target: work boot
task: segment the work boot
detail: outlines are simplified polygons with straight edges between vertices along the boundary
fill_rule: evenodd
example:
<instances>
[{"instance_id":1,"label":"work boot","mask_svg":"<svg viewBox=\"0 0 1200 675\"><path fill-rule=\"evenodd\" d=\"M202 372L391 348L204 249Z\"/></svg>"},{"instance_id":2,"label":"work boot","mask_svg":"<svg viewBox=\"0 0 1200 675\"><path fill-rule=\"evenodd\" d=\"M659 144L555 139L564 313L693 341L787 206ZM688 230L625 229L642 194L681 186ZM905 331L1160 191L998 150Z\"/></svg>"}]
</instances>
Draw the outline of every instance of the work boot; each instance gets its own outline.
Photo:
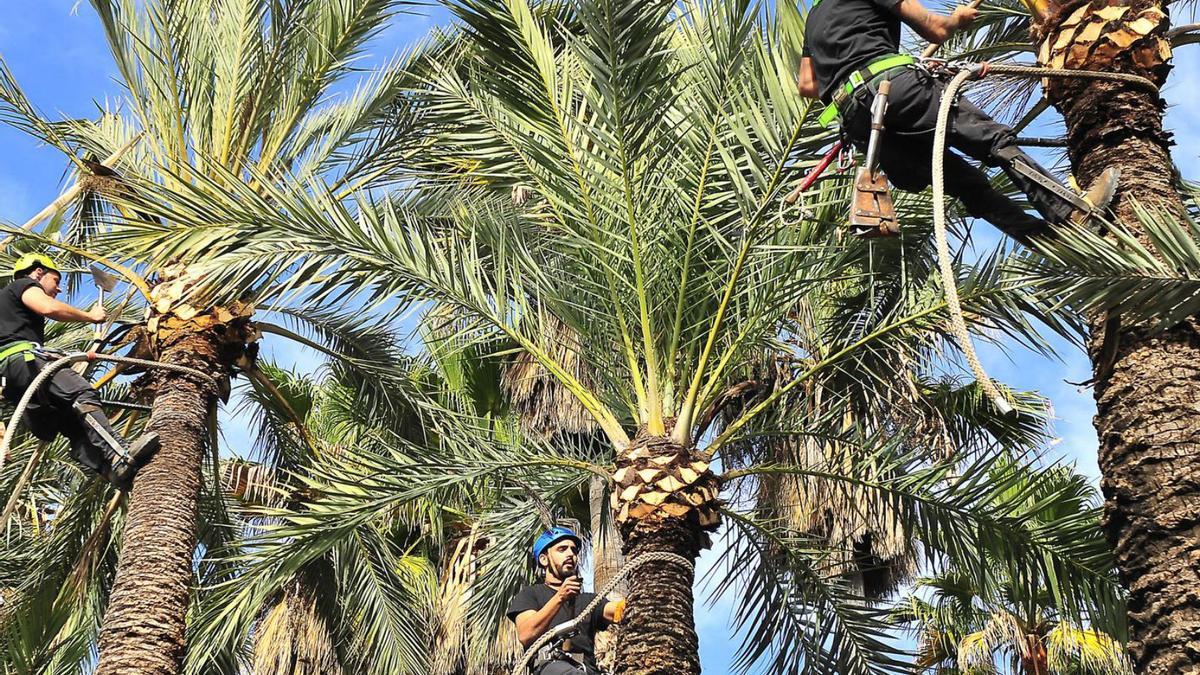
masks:
<instances>
[{"instance_id":1,"label":"work boot","mask_svg":"<svg viewBox=\"0 0 1200 675\"><path fill-rule=\"evenodd\" d=\"M120 456L114 452L110 454L111 467L106 477L114 486L123 491L128 491L131 487L135 475L159 449L160 445L158 434L154 432L148 432L136 439L125 451L126 455Z\"/></svg>"},{"instance_id":2,"label":"work boot","mask_svg":"<svg viewBox=\"0 0 1200 675\"><path fill-rule=\"evenodd\" d=\"M1102 217L1113 200L1119 182L1120 172L1119 168L1111 167L1103 172L1092 185L1089 190L1082 195L1083 199L1091 206L1088 210L1078 209L1072 213L1071 222L1076 225L1082 227L1091 225L1094 218Z\"/></svg>"}]
</instances>

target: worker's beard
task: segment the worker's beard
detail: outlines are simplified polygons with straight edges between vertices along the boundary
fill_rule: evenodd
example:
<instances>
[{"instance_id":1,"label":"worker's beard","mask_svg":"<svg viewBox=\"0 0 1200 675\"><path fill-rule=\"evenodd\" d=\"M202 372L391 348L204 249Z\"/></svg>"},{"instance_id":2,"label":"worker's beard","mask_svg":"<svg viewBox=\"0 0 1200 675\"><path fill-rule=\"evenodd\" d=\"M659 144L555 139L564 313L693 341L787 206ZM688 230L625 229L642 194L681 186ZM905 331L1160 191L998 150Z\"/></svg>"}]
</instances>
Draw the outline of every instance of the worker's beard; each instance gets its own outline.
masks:
<instances>
[{"instance_id":1,"label":"worker's beard","mask_svg":"<svg viewBox=\"0 0 1200 675\"><path fill-rule=\"evenodd\" d=\"M553 569L553 575L558 579L560 583L570 578L578 575L578 565L576 561L564 561Z\"/></svg>"}]
</instances>

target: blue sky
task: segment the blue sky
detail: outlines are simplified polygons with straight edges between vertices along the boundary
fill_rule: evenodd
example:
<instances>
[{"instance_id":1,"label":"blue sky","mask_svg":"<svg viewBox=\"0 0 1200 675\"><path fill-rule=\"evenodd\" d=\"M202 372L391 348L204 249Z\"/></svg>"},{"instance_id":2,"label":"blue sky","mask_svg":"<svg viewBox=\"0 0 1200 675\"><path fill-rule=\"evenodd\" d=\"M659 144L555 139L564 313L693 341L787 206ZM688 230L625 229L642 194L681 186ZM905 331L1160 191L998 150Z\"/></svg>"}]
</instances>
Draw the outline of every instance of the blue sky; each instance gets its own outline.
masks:
<instances>
[{"instance_id":1,"label":"blue sky","mask_svg":"<svg viewBox=\"0 0 1200 675\"><path fill-rule=\"evenodd\" d=\"M0 23L0 53L34 103L50 116L91 116L97 111L97 102L120 95L101 30L87 2L81 2L77 12L72 12L77 0L5 0L5 20ZM1055 432L1062 439L1050 451L1050 456L1076 462L1080 472L1096 477L1096 437L1091 423L1095 408L1090 391L1069 383L1088 380L1091 369L1082 352L1060 341L1055 343L1062 362L1049 362L1040 356L1019 352L1007 356L986 348L982 355L988 374L1017 388L1039 391L1054 403ZM62 188L65 163L55 151L39 146L8 127L0 127L0 220L20 224L55 197ZM698 607L697 624L701 634L701 649L706 673L726 673L733 648L728 637L729 604L722 603L710 608ZM1167 115L1167 126L1175 131L1178 144L1173 153L1185 176L1200 178L1200 106L1187 110L1172 106ZM431 26L446 19L443 11L401 17L377 42L377 46L365 63L378 63L420 36ZM1166 95L1168 101L1184 102L1200 91L1200 47L1182 47ZM294 351L272 353L281 363L292 363L301 370L312 368L318 362L312 354ZM232 448L245 450L246 436L235 423L225 438ZM979 226L979 247L986 248L999 239L987 226ZM715 556L711 552L701 560L705 568Z\"/></svg>"}]
</instances>

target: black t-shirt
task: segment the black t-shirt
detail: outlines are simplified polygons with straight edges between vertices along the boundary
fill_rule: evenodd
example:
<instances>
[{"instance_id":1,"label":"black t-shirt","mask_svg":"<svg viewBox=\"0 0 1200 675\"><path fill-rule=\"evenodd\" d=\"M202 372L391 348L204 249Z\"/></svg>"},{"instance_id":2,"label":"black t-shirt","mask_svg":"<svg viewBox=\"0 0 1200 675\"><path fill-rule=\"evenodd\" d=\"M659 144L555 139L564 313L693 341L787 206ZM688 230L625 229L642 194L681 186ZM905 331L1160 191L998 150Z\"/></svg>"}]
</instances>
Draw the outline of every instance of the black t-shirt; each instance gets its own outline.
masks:
<instances>
[{"instance_id":1,"label":"black t-shirt","mask_svg":"<svg viewBox=\"0 0 1200 675\"><path fill-rule=\"evenodd\" d=\"M901 0L822 0L809 13L806 23L803 55L812 59L821 99L828 103L836 87L840 86L853 72L882 57L900 53L901 20L895 10Z\"/></svg>"},{"instance_id":2,"label":"black t-shirt","mask_svg":"<svg viewBox=\"0 0 1200 675\"><path fill-rule=\"evenodd\" d=\"M595 666L594 649L594 636L596 632L608 627L609 623L604 616L605 602L600 602L590 616L582 621L577 634L570 638L570 651L583 654L590 665ZM557 592L545 584L537 584L523 589L513 598L507 611L508 618L514 622L519 614L529 610L540 610ZM581 592L574 599L561 606L550 624L550 628L569 621L579 614L596 596L592 593Z\"/></svg>"},{"instance_id":3,"label":"black t-shirt","mask_svg":"<svg viewBox=\"0 0 1200 675\"><path fill-rule=\"evenodd\" d=\"M38 286L37 282L27 276L13 281L0 290L0 348L13 342L26 341L35 342L40 344L44 342L45 319L25 305L21 299L22 294L32 286Z\"/></svg>"}]
</instances>

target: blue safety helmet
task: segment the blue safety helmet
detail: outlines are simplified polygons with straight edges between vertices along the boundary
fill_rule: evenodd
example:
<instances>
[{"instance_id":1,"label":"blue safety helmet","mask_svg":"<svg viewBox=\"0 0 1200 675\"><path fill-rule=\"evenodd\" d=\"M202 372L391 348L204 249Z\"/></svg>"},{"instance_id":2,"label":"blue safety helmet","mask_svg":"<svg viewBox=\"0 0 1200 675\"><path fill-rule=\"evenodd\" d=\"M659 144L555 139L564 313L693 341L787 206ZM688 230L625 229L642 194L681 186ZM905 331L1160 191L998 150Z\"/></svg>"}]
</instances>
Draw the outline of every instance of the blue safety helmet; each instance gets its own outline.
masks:
<instances>
[{"instance_id":1,"label":"blue safety helmet","mask_svg":"<svg viewBox=\"0 0 1200 675\"><path fill-rule=\"evenodd\" d=\"M532 550L533 558L535 564L539 564L538 562L541 554L547 549L556 543L564 539L573 539L578 546L582 547L582 540L573 530L563 527L553 527L553 528L541 534L536 540Z\"/></svg>"}]
</instances>

